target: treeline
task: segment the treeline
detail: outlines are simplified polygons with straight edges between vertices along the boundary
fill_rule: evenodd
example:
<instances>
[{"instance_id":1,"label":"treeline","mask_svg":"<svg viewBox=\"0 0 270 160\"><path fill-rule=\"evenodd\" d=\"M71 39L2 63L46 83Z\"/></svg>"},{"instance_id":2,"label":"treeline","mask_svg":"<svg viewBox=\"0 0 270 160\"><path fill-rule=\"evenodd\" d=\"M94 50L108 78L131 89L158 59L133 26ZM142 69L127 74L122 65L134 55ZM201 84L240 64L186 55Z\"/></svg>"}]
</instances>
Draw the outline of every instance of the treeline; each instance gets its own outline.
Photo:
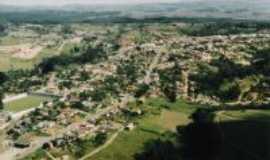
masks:
<instances>
[{"instance_id":1,"label":"treeline","mask_svg":"<svg viewBox=\"0 0 270 160\"><path fill-rule=\"evenodd\" d=\"M11 12L0 12L0 17L2 17L9 22L17 24L24 23L45 24L54 24L73 23L82 22L87 20L88 19L93 19L105 17L117 16L121 13L116 11L93 12L89 11L90 12L71 11L67 11L49 10L43 10L37 11L39 10L34 10L32 11L25 11L15 12L17 11Z\"/></svg>"},{"instance_id":2,"label":"treeline","mask_svg":"<svg viewBox=\"0 0 270 160\"><path fill-rule=\"evenodd\" d=\"M270 21L265 21L247 20L249 19L244 20L240 20L231 18L197 17L174 17L162 16L146 17L142 16L138 18L134 18L129 16L124 15L122 11L103 11L99 12L95 11L66 10L47 9L39 10L5 11L0 11L0 18L2 17L7 21L13 23L26 23L49 24L76 23L166 23L181 22L193 24L202 24L207 25L203 28L212 27L216 29L220 27L222 28L226 27L233 28L233 27L240 28L244 28L257 27L261 28L267 27L268 29L270 25Z\"/></svg>"},{"instance_id":3,"label":"treeline","mask_svg":"<svg viewBox=\"0 0 270 160\"><path fill-rule=\"evenodd\" d=\"M224 22L216 22L196 23L192 23L186 27L180 28L179 31L180 32L187 35L192 36L202 36L221 35L241 34L255 33L259 31L268 30L270 29L270 23L266 22L257 22L241 21L237 22L233 21L229 22L230 21L226 21Z\"/></svg>"},{"instance_id":4,"label":"treeline","mask_svg":"<svg viewBox=\"0 0 270 160\"><path fill-rule=\"evenodd\" d=\"M1 15L0 18L0 36L2 36L6 34L6 31L8 27L7 22L6 23L5 19L1 19Z\"/></svg>"},{"instance_id":5,"label":"treeline","mask_svg":"<svg viewBox=\"0 0 270 160\"><path fill-rule=\"evenodd\" d=\"M45 59L39 64L34 68L36 68L36 72L38 72L42 74L45 74L49 72L54 70L57 66L60 67L64 67L73 64L83 64L91 62L91 63L95 63L101 59L104 58L106 58L106 54L102 47L98 47L94 48L92 47L88 47L86 50L81 53L62 55L52 57Z\"/></svg>"}]
</instances>

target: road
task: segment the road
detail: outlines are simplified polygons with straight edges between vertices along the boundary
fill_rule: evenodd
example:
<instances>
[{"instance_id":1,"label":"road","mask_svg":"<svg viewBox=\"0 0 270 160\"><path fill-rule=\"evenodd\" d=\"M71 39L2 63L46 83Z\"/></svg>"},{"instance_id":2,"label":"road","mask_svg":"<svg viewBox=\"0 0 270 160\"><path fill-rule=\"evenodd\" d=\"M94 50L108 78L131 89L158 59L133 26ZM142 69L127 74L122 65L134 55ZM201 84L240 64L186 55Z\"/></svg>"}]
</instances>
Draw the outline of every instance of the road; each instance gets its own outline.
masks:
<instances>
[{"instance_id":1,"label":"road","mask_svg":"<svg viewBox=\"0 0 270 160\"><path fill-rule=\"evenodd\" d=\"M49 137L45 137L39 138L33 141L31 147L24 149L17 149L13 147L10 148L4 152L0 154L0 159L7 160L13 160L20 159L32 153L43 146L43 144L48 143L53 140L59 137L61 137L70 131L74 130L75 127L71 124L71 125L63 129L53 136ZM124 107L131 101L135 99L131 96L127 94L125 94L121 99L121 100L120 104L113 105L96 112L97 113L90 114L87 116L86 117L84 122L89 119L97 119L110 112L118 107Z\"/></svg>"}]
</instances>

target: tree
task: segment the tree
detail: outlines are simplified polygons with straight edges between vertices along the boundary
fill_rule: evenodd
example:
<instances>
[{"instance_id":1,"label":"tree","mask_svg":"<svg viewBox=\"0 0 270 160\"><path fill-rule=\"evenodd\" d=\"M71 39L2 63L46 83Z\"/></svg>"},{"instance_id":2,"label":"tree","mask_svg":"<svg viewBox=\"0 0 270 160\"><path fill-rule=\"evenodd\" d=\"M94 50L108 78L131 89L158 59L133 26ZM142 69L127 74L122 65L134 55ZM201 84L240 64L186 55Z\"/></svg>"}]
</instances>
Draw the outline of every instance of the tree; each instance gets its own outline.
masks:
<instances>
[{"instance_id":1,"label":"tree","mask_svg":"<svg viewBox=\"0 0 270 160\"><path fill-rule=\"evenodd\" d=\"M62 26L62 33L67 34L72 34L73 32L73 31L70 25L66 25Z\"/></svg>"},{"instance_id":2,"label":"tree","mask_svg":"<svg viewBox=\"0 0 270 160\"><path fill-rule=\"evenodd\" d=\"M136 82L139 75L139 72L138 72L140 69L138 65L132 60L125 60L127 61L123 61L117 68L117 74L121 76L124 79L126 79L128 84L132 84L132 83Z\"/></svg>"},{"instance_id":3,"label":"tree","mask_svg":"<svg viewBox=\"0 0 270 160\"><path fill-rule=\"evenodd\" d=\"M98 88L94 89L95 90L89 92L89 94L91 98L93 101L100 102L104 99L105 99L106 95L107 95L105 91L101 88Z\"/></svg>"},{"instance_id":4,"label":"tree","mask_svg":"<svg viewBox=\"0 0 270 160\"><path fill-rule=\"evenodd\" d=\"M101 145L105 143L107 139L107 134L105 133L98 133L95 137L93 141L94 145L97 146Z\"/></svg>"},{"instance_id":5,"label":"tree","mask_svg":"<svg viewBox=\"0 0 270 160\"><path fill-rule=\"evenodd\" d=\"M8 78L5 73L1 72L0 73L0 84L4 83Z\"/></svg>"},{"instance_id":6,"label":"tree","mask_svg":"<svg viewBox=\"0 0 270 160\"><path fill-rule=\"evenodd\" d=\"M176 61L174 67L169 69L165 70L159 72L160 82L161 89L164 94L168 99L168 100L172 102L176 101L177 95L177 83L180 79L181 71L180 65L179 67Z\"/></svg>"},{"instance_id":7,"label":"tree","mask_svg":"<svg viewBox=\"0 0 270 160\"><path fill-rule=\"evenodd\" d=\"M72 108L74 108L84 111L88 112L89 110L89 108L85 106L82 102L78 101L72 103Z\"/></svg>"},{"instance_id":8,"label":"tree","mask_svg":"<svg viewBox=\"0 0 270 160\"><path fill-rule=\"evenodd\" d=\"M270 65L270 48L265 48L267 49L263 49L255 51L253 58L252 65L251 67L257 72L261 73L268 76L270 75L269 73Z\"/></svg>"},{"instance_id":9,"label":"tree","mask_svg":"<svg viewBox=\"0 0 270 160\"><path fill-rule=\"evenodd\" d=\"M137 87L137 90L135 92L135 97L138 98L142 96L147 93L147 92L150 88L150 86L144 83L141 83L143 84L139 84Z\"/></svg>"},{"instance_id":10,"label":"tree","mask_svg":"<svg viewBox=\"0 0 270 160\"><path fill-rule=\"evenodd\" d=\"M4 109L4 105L2 100L3 98L3 94L0 90L0 111Z\"/></svg>"},{"instance_id":11,"label":"tree","mask_svg":"<svg viewBox=\"0 0 270 160\"><path fill-rule=\"evenodd\" d=\"M90 77L89 73L84 70L80 73L80 79L78 80L83 81L88 81L86 80L90 79Z\"/></svg>"},{"instance_id":12,"label":"tree","mask_svg":"<svg viewBox=\"0 0 270 160\"><path fill-rule=\"evenodd\" d=\"M5 32L8 27L6 21L0 17L0 36L2 36L6 34Z\"/></svg>"}]
</instances>

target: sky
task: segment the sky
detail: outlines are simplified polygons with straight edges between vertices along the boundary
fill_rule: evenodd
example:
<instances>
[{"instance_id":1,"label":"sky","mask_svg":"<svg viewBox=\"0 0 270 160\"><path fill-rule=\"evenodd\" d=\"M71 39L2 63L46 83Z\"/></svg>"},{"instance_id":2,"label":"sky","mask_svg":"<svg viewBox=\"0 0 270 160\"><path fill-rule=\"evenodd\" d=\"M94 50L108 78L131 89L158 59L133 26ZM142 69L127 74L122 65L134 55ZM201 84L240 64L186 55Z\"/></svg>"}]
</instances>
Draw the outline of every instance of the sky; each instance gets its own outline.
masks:
<instances>
[{"instance_id":1,"label":"sky","mask_svg":"<svg viewBox=\"0 0 270 160\"><path fill-rule=\"evenodd\" d=\"M0 4L17 5L48 5L53 6L57 5L76 4L85 4L89 5L94 4L122 4L124 3L129 4L148 3L159 3L157 2L165 3L169 3L185 1L192 1L190 0L0 0Z\"/></svg>"}]
</instances>

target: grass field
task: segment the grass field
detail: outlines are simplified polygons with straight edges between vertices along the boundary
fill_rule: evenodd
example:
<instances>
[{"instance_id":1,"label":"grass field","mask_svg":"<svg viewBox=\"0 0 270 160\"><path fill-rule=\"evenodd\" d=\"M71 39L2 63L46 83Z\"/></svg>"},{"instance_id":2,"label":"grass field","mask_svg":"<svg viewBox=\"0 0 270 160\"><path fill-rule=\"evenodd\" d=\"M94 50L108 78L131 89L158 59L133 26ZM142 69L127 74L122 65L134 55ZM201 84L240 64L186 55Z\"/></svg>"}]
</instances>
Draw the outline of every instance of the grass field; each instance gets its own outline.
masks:
<instances>
[{"instance_id":1,"label":"grass field","mask_svg":"<svg viewBox=\"0 0 270 160\"><path fill-rule=\"evenodd\" d=\"M12 58L11 56L1 54L0 63L0 71L7 71L13 69L29 69L34 65L33 61L27 60L21 60L16 58Z\"/></svg>"},{"instance_id":2,"label":"grass field","mask_svg":"<svg viewBox=\"0 0 270 160\"><path fill-rule=\"evenodd\" d=\"M4 107L6 111L14 112L14 113L29 109L35 107L39 106L41 102L43 102L47 100L48 100L48 98L36 96L28 96L28 97L13 101L5 104Z\"/></svg>"},{"instance_id":3,"label":"grass field","mask_svg":"<svg viewBox=\"0 0 270 160\"><path fill-rule=\"evenodd\" d=\"M15 45L23 43L27 42L25 41L29 42L29 39L20 37L8 36L4 36L6 37L1 37L0 41L0 45L6 46L11 45Z\"/></svg>"},{"instance_id":4,"label":"grass field","mask_svg":"<svg viewBox=\"0 0 270 160\"><path fill-rule=\"evenodd\" d=\"M180 99L176 100L176 102L172 103L168 102L166 99L162 98L150 98L146 100L142 107L146 107L151 106L151 108L156 109L162 109L166 108L171 110L183 113L190 114L194 112L198 107L202 107L201 106L194 104L189 103L184 101Z\"/></svg>"},{"instance_id":5,"label":"grass field","mask_svg":"<svg viewBox=\"0 0 270 160\"><path fill-rule=\"evenodd\" d=\"M158 138L161 138L163 134L169 131L174 131L177 126L184 126L190 122L188 117L191 109L186 108L189 105L180 100L175 103L169 103L163 99L149 99L146 103L146 105L153 105L153 107L159 107L156 105L169 105L169 109L162 109L161 114L158 114L145 117L139 121L139 125L132 131L125 131L119 135L115 141L107 148L91 158L89 160L130 160L134 160L134 155L143 151L144 149L144 145L151 140L154 140ZM184 108L182 113L180 107L185 108Z\"/></svg>"}]
</instances>

